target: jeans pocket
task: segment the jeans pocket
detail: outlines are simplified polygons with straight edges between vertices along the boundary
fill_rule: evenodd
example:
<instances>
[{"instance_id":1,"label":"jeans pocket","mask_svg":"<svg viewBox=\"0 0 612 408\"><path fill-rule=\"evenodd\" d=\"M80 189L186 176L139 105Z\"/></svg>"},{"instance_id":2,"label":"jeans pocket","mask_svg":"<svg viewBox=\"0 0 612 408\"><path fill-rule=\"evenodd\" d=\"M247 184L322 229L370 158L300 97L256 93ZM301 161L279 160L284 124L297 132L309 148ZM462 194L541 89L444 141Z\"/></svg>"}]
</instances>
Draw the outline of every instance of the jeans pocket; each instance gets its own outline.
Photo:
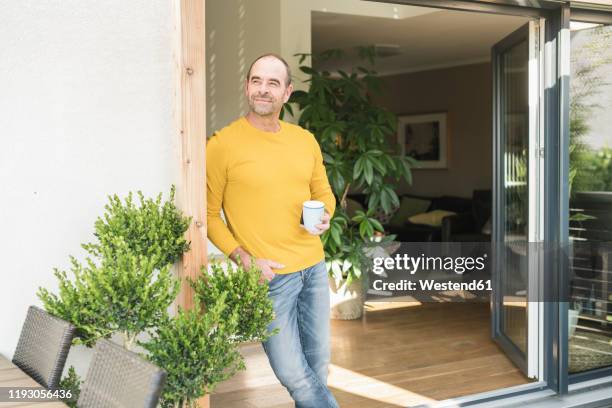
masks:
<instances>
[{"instance_id":1,"label":"jeans pocket","mask_svg":"<svg viewBox=\"0 0 612 408\"><path fill-rule=\"evenodd\" d=\"M271 290L275 287L277 287L282 279L281 279L283 275L281 274L275 274L273 277L268 283L269 290Z\"/></svg>"},{"instance_id":2,"label":"jeans pocket","mask_svg":"<svg viewBox=\"0 0 612 408\"><path fill-rule=\"evenodd\" d=\"M273 278L268 282L270 283L274 282L280 275L281 274L277 274L275 272Z\"/></svg>"}]
</instances>

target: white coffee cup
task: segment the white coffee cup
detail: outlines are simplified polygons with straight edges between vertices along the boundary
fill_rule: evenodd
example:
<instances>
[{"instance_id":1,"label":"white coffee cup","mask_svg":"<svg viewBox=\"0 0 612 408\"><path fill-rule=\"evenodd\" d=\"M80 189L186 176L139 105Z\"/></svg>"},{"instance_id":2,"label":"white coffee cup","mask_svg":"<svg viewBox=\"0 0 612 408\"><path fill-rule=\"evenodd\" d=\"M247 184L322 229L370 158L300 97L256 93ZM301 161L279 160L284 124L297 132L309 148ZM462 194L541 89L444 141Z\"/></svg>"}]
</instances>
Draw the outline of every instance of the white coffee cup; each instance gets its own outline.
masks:
<instances>
[{"instance_id":1,"label":"white coffee cup","mask_svg":"<svg viewBox=\"0 0 612 408\"><path fill-rule=\"evenodd\" d=\"M310 200L303 203L303 209L302 213L303 223L304 227L311 233L315 233L318 231L315 225L321 224L321 220L324 214L324 203L320 201L314 200Z\"/></svg>"}]
</instances>

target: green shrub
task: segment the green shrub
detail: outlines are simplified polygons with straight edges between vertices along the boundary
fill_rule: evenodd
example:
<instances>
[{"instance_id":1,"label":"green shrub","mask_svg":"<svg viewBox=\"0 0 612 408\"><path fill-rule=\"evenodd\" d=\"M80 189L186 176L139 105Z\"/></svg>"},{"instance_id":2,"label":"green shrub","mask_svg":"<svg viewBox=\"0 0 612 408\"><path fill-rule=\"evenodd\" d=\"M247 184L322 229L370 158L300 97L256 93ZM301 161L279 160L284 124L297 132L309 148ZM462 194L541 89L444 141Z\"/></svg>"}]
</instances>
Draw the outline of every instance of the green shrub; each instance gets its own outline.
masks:
<instances>
[{"instance_id":1,"label":"green shrub","mask_svg":"<svg viewBox=\"0 0 612 408\"><path fill-rule=\"evenodd\" d=\"M62 378L59 384L59 389L65 391L66 393L70 392L70 396L61 400L71 408L77 408L76 403L79 397L82 384L81 378L77 375L75 370L73 366L71 366L68 371L68 375Z\"/></svg>"},{"instance_id":2,"label":"green shrub","mask_svg":"<svg viewBox=\"0 0 612 408\"><path fill-rule=\"evenodd\" d=\"M234 311L228 318L226 313L225 294L221 294L214 303L208 305L206 312L202 314L196 309L187 311L179 310L177 316L158 327L152 339L145 343L139 343L150 353L146 356L151 362L164 369L168 375L161 399L161 406L166 408L171 407L196 406L196 400L202 396L213 391L217 384L233 376L236 372L245 368L243 359L237 350L237 345L233 340L238 324L238 312Z\"/></svg>"},{"instance_id":3,"label":"green shrub","mask_svg":"<svg viewBox=\"0 0 612 408\"><path fill-rule=\"evenodd\" d=\"M97 339L110 336L114 331L106 316L106 304L101 301L92 287L91 279L98 269L91 259L87 259L87 264L83 265L71 256L71 269L74 279L69 279L65 271L54 269L54 274L59 282L59 294L50 293L46 288L39 288L37 295L41 300L46 311L53 315L70 322L76 327L76 333L73 343L92 347Z\"/></svg>"},{"instance_id":4,"label":"green shrub","mask_svg":"<svg viewBox=\"0 0 612 408\"><path fill-rule=\"evenodd\" d=\"M102 256L103 248L115 249L114 239L121 237L135 255L151 256L159 252L161 255L154 268L159 269L165 265L175 263L189 248L189 243L185 240L184 235L190 224L190 217L184 217L174 203L175 187L172 185L168 201L162 202L162 194L160 193L155 200L143 196L142 192L138 191L140 205L136 206L133 202L133 195L131 191L123 203L117 195L109 196L109 203L105 205L106 213L95 222L95 235L98 242L85 244L83 248L93 255Z\"/></svg>"},{"instance_id":5,"label":"green shrub","mask_svg":"<svg viewBox=\"0 0 612 408\"><path fill-rule=\"evenodd\" d=\"M59 282L59 293L54 294L43 288L39 288L38 295L48 312L73 323L77 328L76 344L93 345L98 338L108 337L115 332L121 332L124 339L124 346L129 349L140 332L154 327L167 318L167 310L178 293L179 284L170 271L171 265L190 247L183 237L191 220L183 216L173 203L175 189L172 185L169 200L162 203L160 193L155 200L146 198L139 191L140 206L135 206L130 192L123 204L117 195L110 197L104 215L95 222L96 242L82 245L89 254L83 265L71 256L71 268L73 276L69 278L67 273L56 269L54 273Z\"/></svg>"},{"instance_id":6,"label":"green shrub","mask_svg":"<svg viewBox=\"0 0 612 408\"><path fill-rule=\"evenodd\" d=\"M141 332L163 323L167 317L167 310L174 300L179 290L179 282L170 271L170 265L166 264L159 270L155 269L159 264L160 254L156 253L149 256L135 255L120 236L112 241L112 247L101 247L102 262L98 265L89 258L85 267L72 258L74 281L69 280L65 272L55 272L61 284L59 295L52 294L41 288L38 294L46 310L55 315L72 322L77 328L78 342L91 347L99 337L108 337L115 332L120 332L123 336L125 348L130 349L136 336Z\"/></svg>"},{"instance_id":7,"label":"green shrub","mask_svg":"<svg viewBox=\"0 0 612 408\"><path fill-rule=\"evenodd\" d=\"M579 154L574 156L578 159L573 163L577 173L573 184L575 192L582 191L612 191L612 149L604 147L597 149L593 149L585 146Z\"/></svg>"},{"instance_id":8,"label":"green shrub","mask_svg":"<svg viewBox=\"0 0 612 408\"><path fill-rule=\"evenodd\" d=\"M246 269L241 265L234 267L232 262L228 261L228 269L226 273L220 263L210 263L211 273L207 274L206 268L202 268L202 273L196 281L190 282L195 292L196 299L203 308L207 308L225 293L227 306L222 318L229 318L234 312L238 312L238 323L235 340L239 342L264 341L277 332L267 333L267 327L274 318L272 303L268 296L268 281L260 282L261 272L253 263L251 269Z\"/></svg>"}]
</instances>

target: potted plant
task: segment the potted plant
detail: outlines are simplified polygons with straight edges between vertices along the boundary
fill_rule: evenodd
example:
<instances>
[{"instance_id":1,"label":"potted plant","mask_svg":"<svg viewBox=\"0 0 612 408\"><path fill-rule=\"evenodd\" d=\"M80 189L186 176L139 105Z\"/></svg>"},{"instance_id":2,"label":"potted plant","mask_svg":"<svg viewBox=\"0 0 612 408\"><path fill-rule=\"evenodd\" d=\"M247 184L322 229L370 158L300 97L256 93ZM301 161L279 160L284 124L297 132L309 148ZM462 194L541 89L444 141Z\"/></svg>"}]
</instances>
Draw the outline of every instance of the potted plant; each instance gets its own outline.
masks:
<instances>
[{"instance_id":1,"label":"potted plant","mask_svg":"<svg viewBox=\"0 0 612 408\"><path fill-rule=\"evenodd\" d=\"M234 312L238 312L238 322L233 340L240 343L265 341L278 331L268 332L267 327L274 318L272 301L268 297L268 282L260 282L261 274L260 270L256 267L255 262L251 262L251 267L246 269L241 265L234 266L229 260L223 264L215 262L209 264L210 272L202 267L202 273L197 280L191 282L195 295L196 300L203 309L215 303L218 298L225 296L227 307L223 313L222 318L229 319Z\"/></svg>"},{"instance_id":2,"label":"potted plant","mask_svg":"<svg viewBox=\"0 0 612 408\"><path fill-rule=\"evenodd\" d=\"M100 257L104 248L115 249L115 238L122 238L132 253L149 257L156 256L155 270L164 266L173 264L178 261L184 252L188 251L190 245L184 237L191 221L191 217L185 217L174 203L175 191L175 186L172 184L168 199L162 202L162 193L158 194L155 199L145 198L142 192L137 192L139 204L134 204L133 193L129 192L126 198L122 201L117 195L109 196L109 201L105 206L104 216L97 219L95 223L95 233L96 241L82 246L91 255Z\"/></svg>"},{"instance_id":3,"label":"potted plant","mask_svg":"<svg viewBox=\"0 0 612 408\"><path fill-rule=\"evenodd\" d=\"M190 221L173 205L174 187L172 187L168 201L161 203L161 194L155 199L146 199L139 191L140 206L134 205L131 192L123 202L115 195L110 197L103 217L95 222L95 242L82 245L89 255L84 265L71 256L73 278L69 279L66 272L55 269L55 274L59 281L59 294L54 294L43 288L39 288L38 295L48 312L73 323L77 329L76 343L91 347L99 337L109 337L115 332L121 333L124 347L131 349L138 334L161 323L167 316L167 310L174 300L178 291L179 283L170 270L171 265L190 247L183 237Z\"/></svg>"},{"instance_id":4,"label":"potted plant","mask_svg":"<svg viewBox=\"0 0 612 408\"><path fill-rule=\"evenodd\" d=\"M176 316L157 328L150 341L140 344L150 353L147 357L155 364L165 369L168 375L161 402L163 407L196 407L198 399L212 392L217 384L229 378L244 367L244 362L237 348L242 342L263 341L278 332L268 332L267 328L273 319L273 309L271 300L267 297L268 289L268 282L259 282L261 272L254 266L246 270L240 265L234 267L228 260L226 268L220 263L211 263L209 273L204 267L199 278L190 282L196 293L196 308L189 311L180 311Z\"/></svg>"},{"instance_id":5,"label":"potted plant","mask_svg":"<svg viewBox=\"0 0 612 408\"><path fill-rule=\"evenodd\" d=\"M363 247L371 242L376 231L385 232L375 215L379 211L389 214L400 204L394 186L402 179L411 184L411 166L416 163L414 159L394 154L390 141L396 131L397 119L394 114L372 102L371 95L380 92L381 83L376 71L362 66L354 67L350 73L340 70L334 73L303 64L299 69L309 77L305 80L310 84L308 91L294 91L285 108L290 113L294 113L291 104L295 104L300 110L299 124L313 133L320 144L330 184L339 205L330 223L330 229L322 235L332 292L332 318L357 318L361 316L363 299L362 278L369 262L363 253ZM352 217L347 214L347 196L350 190L357 190L367 195L367 207L366 211L357 211ZM340 57L344 54L338 50L330 50L318 55L300 54L300 65L310 56L315 61ZM360 55L373 65L375 53L374 47L358 47Z\"/></svg>"},{"instance_id":6,"label":"potted plant","mask_svg":"<svg viewBox=\"0 0 612 408\"><path fill-rule=\"evenodd\" d=\"M121 333L124 348L131 350L137 335L145 330L158 326L167 316L167 311L176 297L179 287L179 282L171 272L169 263L158 270L154 267L159 263L160 255L150 256L136 255L128 249L127 244L119 237L114 240L113 250L105 247L100 250L103 256L98 264L88 257L86 265L81 264L72 257L72 269L74 280L70 280L64 271L55 271L59 280L60 289L58 295L50 293L42 287L38 294L48 312L71 322L77 327L77 337L75 343L91 346L101 337L107 338L116 333Z\"/></svg>"},{"instance_id":7,"label":"potted plant","mask_svg":"<svg viewBox=\"0 0 612 408\"><path fill-rule=\"evenodd\" d=\"M245 368L243 360L233 339L238 325L239 315L237 310L229 312L225 300L226 294L224 293L202 313L196 308L187 311L179 310L176 316L156 328L155 332L150 341L140 343L149 353L146 357L152 362L166 371L167 375L166 382L160 398L161 406L165 408L188 408L197 407L197 399L213 391L216 384L233 376L236 372Z\"/></svg>"},{"instance_id":8,"label":"potted plant","mask_svg":"<svg viewBox=\"0 0 612 408\"><path fill-rule=\"evenodd\" d=\"M183 237L191 219L183 216L173 203L175 189L173 185L168 200L162 203L160 193L155 200L146 198L138 191L140 205L134 205L132 193L122 202L117 195L110 197L103 217L98 218L95 224L96 241L82 245L88 254L83 264L71 256L71 277L64 271L54 269L59 282L59 293L52 293L45 288L39 288L37 295L48 312L74 324L77 330L73 343L91 347L101 337L107 338L116 333L121 333L124 348L132 349L139 333L164 324L168 321L167 310L174 300L180 284L171 271L171 265L190 247ZM72 395L77 396L81 382L73 367L69 368L68 375L61 381L73 391ZM64 402L75 407L76 398Z\"/></svg>"}]
</instances>

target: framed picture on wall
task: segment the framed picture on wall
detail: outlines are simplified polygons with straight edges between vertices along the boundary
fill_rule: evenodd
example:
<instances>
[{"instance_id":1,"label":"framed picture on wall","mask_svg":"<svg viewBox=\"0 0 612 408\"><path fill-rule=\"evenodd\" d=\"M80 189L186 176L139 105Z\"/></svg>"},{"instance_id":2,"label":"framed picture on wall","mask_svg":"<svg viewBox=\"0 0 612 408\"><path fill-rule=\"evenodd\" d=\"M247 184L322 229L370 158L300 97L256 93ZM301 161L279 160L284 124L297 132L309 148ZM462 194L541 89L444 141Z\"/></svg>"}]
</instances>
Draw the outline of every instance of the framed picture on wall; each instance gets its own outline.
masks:
<instances>
[{"instance_id":1,"label":"framed picture on wall","mask_svg":"<svg viewBox=\"0 0 612 408\"><path fill-rule=\"evenodd\" d=\"M420 166L414 169L443 169L447 168L448 162L447 158L448 154L447 115L444 111L444 113L439 113L412 115L403 115L398 117L398 142L400 151L402 155L410 156L419 161Z\"/></svg>"}]
</instances>

